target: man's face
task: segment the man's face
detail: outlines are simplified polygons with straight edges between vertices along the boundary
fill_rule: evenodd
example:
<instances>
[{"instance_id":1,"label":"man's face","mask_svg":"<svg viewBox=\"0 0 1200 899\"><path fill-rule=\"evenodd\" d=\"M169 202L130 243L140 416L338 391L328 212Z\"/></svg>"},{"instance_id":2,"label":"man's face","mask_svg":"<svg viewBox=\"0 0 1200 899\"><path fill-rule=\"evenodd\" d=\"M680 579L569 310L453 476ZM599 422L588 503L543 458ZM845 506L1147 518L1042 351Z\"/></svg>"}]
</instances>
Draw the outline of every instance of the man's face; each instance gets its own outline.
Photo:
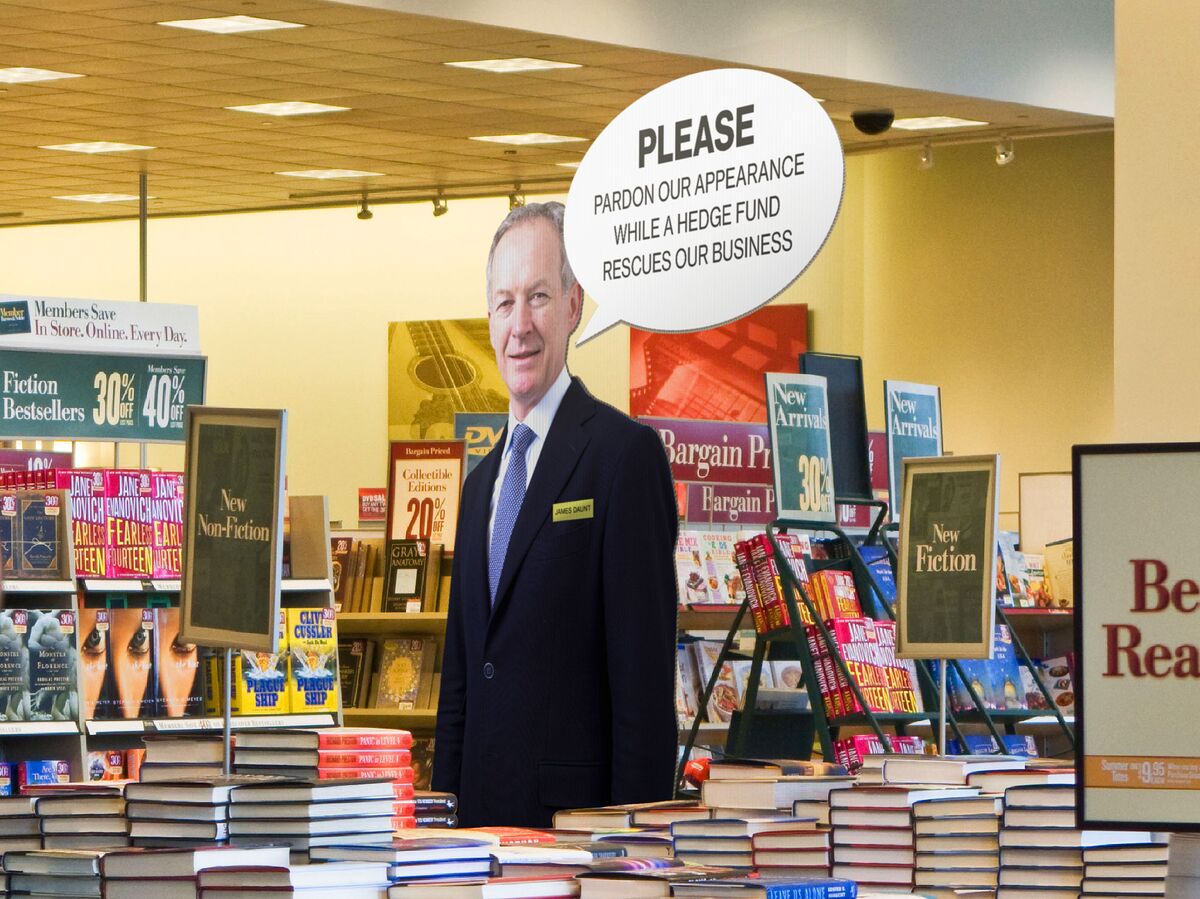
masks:
<instances>
[{"instance_id":1,"label":"man's face","mask_svg":"<svg viewBox=\"0 0 1200 899\"><path fill-rule=\"evenodd\" d=\"M582 291L577 283L568 291L563 289L561 248L557 231L549 221L537 219L517 225L507 232L496 247L492 260L489 317L490 336L500 373L509 391L513 412L521 419L545 394L564 366L568 338L578 321L582 304Z\"/></svg>"}]
</instances>

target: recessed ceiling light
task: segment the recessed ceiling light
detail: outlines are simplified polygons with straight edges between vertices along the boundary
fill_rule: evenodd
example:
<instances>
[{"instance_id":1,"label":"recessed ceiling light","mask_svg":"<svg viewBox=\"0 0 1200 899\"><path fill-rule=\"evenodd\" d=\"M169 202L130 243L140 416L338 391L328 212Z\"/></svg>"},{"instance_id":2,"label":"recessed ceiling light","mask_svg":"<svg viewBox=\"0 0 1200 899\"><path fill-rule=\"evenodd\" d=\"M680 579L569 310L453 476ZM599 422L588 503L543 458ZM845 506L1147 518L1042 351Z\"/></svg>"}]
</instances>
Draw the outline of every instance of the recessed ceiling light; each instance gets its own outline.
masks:
<instances>
[{"instance_id":1,"label":"recessed ceiling light","mask_svg":"<svg viewBox=\"0 0 1200 899\"><path fill-rule=\"evenodd\" d=\"M274 102L249 105L225 107L230 110L274 116L283 116L302 115L343 111L349 111L348 107L335 106L301 101L288 101L286 102Z\"/></svg>"},{"instance_id":2,"label":"recessed ceiling light","mask_svg":"<svg viewBox=\"0 0 1200 899\"><path fill-rule=\"evenodd\" d=\"M588 138L541 133L517 134L485 136L477 136L469 138L472 140L505 144L520 145L551 144L584 141Z\"/></svg>"},{"instance_id":3,"label":"recessed ceiling light","mask_svg":"<svg viewBox=\"0 0 1200 899\"><path fill-rule=\"evenodd\" d=\"M930 130L988 125L988 122L945 116L929 116L922 117L898 118L892 124L893 128L904 130Z\"/></svg>"},{"instance_id":4,"label":"recessed ceiling light","mask_svg":"<svg viewBox=\"0 0 1200 899\"><path fill-rule=\"evenodd\" d=\"M145 151L155 149L155 147L102 141L69 144L40 146L40 149L91 154L101 153Z\"/></svg>"},{"instance_id":5,"label":"recessed ceiling light","mask_svg":"<svg viewBox=\"0 0 1200 899\"><path fill-rule=\"evenodd\" d=\"M576 169L580 166L580 162L563 162L561 163L557 163L557 166L572 169Z\"/></svg>"},{"instance_id":6,"label":"recessed ceiling light","mask_svg":"<svg viewBox=\"0 0 1200 899\"><path fill-rule=\"evenodd\" d=\"M107 193L99 193L97 194L91 194L64 196L56 196L52 199L67 201L74 201L92 203L105 203L126 202L139 201L139 195ZM157 199L156 197L148 196L147 200Z\"/></svg>"},{"instance_id":7,"label":"recessed ceiling light","mask_svg":"<svg viewBox=\"0 0 1200 899\"><path fill-rule=\"evenodd\" d=\"M286 171L276 172L276 174L285 176L326 180L380 177L384 173L343 169L329 169L322 170Z\"/></svg>"},{"instance_id":8,"label":"recessed ceiling light","mask_svg":"<svg viewBox=\"0 0 1200 899\"><path fill-rule=\"evenodd\" d=\"M306 27L302 24L240 15L231 16L164 21L156 24L170 27L202 31L220 34L229 34Z\"/></svg>"},{"instance_id":9,"label":"recessed ceiling light","mask_svg":"<svg viewBox=\"0 0 1200 899\"><path fill-rule=\"evenodd\" d=\"M81 75L34 68L18 67L0 69L0 83L14 84L31 83L63 79L85 77Z\"/></svg>"},{"instance_id":10,"label":"recessed ceiling light","mask_svg":"<svg viewBox=\"0 0 1200 899\"><path fill-rule=\"evenodd\" d=\"M486 71L496 73L515 73L561 69L580 68L579 64L534 58L519 57L450 62L444 64L448 66Z\"/></svg>"}]
</instances>

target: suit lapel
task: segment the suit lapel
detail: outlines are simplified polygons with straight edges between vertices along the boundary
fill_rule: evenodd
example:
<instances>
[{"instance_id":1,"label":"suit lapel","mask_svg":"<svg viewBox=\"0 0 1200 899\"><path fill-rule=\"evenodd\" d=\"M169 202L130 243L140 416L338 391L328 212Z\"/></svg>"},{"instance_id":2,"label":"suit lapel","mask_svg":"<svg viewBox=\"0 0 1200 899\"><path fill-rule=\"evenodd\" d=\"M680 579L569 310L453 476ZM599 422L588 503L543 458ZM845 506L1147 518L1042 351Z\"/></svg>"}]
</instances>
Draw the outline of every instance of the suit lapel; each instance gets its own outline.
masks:
<instances>
[{"instance_id":1,"label":"suit lapel","mask_svg":"<svg viewBox=\"0 0 1200 899\"><path fill-rule=\"evenodd\" d=\"M558 497L577 464L589 439L581 424L593 414L595 401L578 380L573 378L551 425L511 535L492 613L493 621L508 597L516 573L529 550L537 533L550 515L552 504Z\"/></svg>"}]
</instances>

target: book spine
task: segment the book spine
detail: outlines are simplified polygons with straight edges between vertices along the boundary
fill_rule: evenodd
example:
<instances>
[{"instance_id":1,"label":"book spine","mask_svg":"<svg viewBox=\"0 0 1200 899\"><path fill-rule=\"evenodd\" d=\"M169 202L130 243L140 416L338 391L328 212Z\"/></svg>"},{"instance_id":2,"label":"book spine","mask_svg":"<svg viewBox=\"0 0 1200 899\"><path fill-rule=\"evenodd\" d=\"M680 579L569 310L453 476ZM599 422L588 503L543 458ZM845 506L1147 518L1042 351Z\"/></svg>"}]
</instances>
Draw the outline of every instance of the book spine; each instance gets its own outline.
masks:
<instances>
[{"instance_id":1,"label":"book spine","mask_svg":"<svg viewBox=\"0 0 1200 899\"><path fill-rule=\"evenodd\" d=\"M412 734L407 731L399 730L387 733L343 733L327 732L318 734L318 750L332 749L360 750L373 749L409 749L412 745Z\"/></svg>"},{"instance_id":2,"label":"book spine","mask_svg":"<svg viewBox=\"0 0 1200 899\"><path fill-rule=\"evenodd\" d=\"M809 884L764 884L764 892L766 899L853 899L857 894L857 888L851 890L852 883L847 882L818 882Z\"/></svg>"},{"instance_id":3,"label":"book spine","mask_svg":"<svg viewBox=\"0 0 1200 899\"><path fill-rule=\"evenodd\" d=\"M751 558L750 546L748 541L740 541L735 544L734 551L734 558L745 588L756 632L760 634L767 632L768 628L762 602L761 591L756 578Z\"/></svg>"},{"instance_id":4,"label":"book spine","mask_svg":"<svg viewBox=\"0 0 1200 899\"><path fill-rule=\"evenodd\" d=\"M842 714L840 698L829 677L829 670L827 666L828 657L815 624L805 627L809 649L811 655L821 697L827 718L840 718Z\"/></svg>"},{"instance_id":5,"label":"book spine","mask_svg":"<svg viewBox=\"0 0 1200 899\"><path fill-rule=\"evenodd\" d=\"M318 779L323 780L356 779L368 779L397 781L403 783L411 783L413 776L413 768L409 766L381 767L339 767L335 768L322 766L318 768Z\"/></svg>"},{"instance_id":6,"label":"book spine","mask_svg":"<svg viewBox=\"0 0 1200 899\"><path fill-rule=\"evenodd\" d=\"M789 626L790 620L783 597L783 587L769 538L765 534L755 535L751 543L751 556L754 568L754 576L762 592L762 601L767 626L771 631Z\"/></svg>"},{"instance_id":7,"label":"book spine","mask_svg":"<svg viewBox=\"0 0 1200 899\"><path fill-rule=\"evenodd\" d=\"M411 767L411 750L405 749L392 751L351 751L333 750L319 751L319 768L376 768Z\"/></svg>"}]
</instances>

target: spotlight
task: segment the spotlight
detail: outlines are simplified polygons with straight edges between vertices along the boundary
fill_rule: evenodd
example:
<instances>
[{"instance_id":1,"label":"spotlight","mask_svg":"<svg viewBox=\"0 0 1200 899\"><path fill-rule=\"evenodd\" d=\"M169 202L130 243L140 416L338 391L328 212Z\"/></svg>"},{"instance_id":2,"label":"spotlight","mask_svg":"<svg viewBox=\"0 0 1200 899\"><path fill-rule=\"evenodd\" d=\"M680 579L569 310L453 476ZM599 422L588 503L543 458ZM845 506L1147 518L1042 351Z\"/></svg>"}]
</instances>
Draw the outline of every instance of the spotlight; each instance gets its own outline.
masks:
<instances>
[{"instance_id":1,"label":"spotlight","mask_svg":"<svg viewBox=\"0 0 1200 899\"><path fill-rule=\"evenodd\" d=\"M995 144L995 161L998 166L1003 166L1007 165L1013 161L1015 157L1015 148L1012 140L1009 136L1005 135Z\"/></svg>"},{"instance_id":2,"label":"spotlight","mask_svg":"<svg viewBox=\"0 0 1200 899\"><path fill-rule=\"evenodd\" d=\"M919 171L927 171L933 168L934 164L934 156L932 144L926 141L922 146L919 158L918 167Z\"/></svg>"},{"instance_id":3,"label":"spotlight","mask_svg":"<svg viewBox=\"0 0 1200 899\"><path fill-rule=\"evenodd\" d=\"M513 194L510 194L508 198L510 211L514 210L525 205L526 203L525 195L520 195L514 192Z\"/></svg>"},{"instance_id":4,"label":"spotlight","mask_svg":"<svg viewBox=\"0 0 1200 899\"><path fill-rule=\"evenodd\" d=\"M371 220L373 217L373 213L369 210L368 205L367 197L364 195L362 199L360 209L357 215L357 219L364 221Z\"/></svg>"},{"instance_id":5,"label":"spotlight","mask_svg":"<svg viewBox=\"0 0 1200 899\"><path fill-rule=\"evenodd\" d=\"M438 217L444 215L448 210L448 206L446 200L441 197L433 198L433 216Z\"/></svg>"}]
</instances>

